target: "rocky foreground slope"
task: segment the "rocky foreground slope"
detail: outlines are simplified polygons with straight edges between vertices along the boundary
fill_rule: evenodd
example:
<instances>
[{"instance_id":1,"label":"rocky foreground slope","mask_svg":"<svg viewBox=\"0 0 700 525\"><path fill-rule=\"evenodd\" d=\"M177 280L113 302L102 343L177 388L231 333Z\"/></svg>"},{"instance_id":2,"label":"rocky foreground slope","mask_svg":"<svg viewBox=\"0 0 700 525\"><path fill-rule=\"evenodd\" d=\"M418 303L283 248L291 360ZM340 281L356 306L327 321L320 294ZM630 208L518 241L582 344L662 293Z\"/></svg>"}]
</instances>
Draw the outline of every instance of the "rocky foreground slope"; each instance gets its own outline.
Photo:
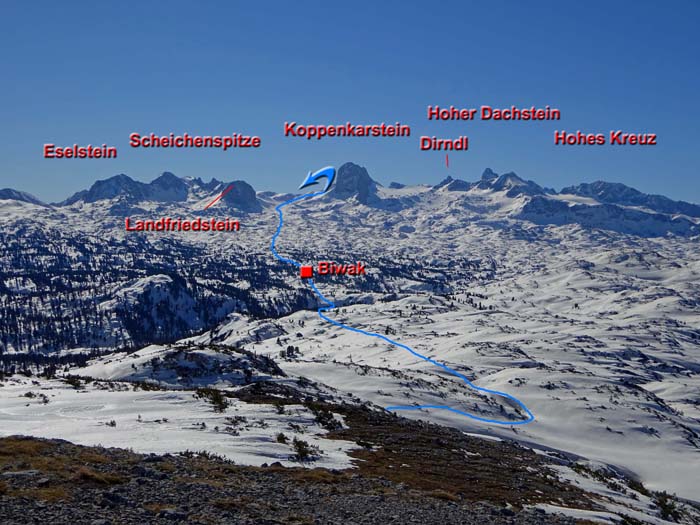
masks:
<instances>
[{"instance_id":1,"label":"rocky foreground slope","mask_svg":"<svg viewBox=\"0 0 700 525\"><path fill-rule=\"evenodd\" d=\"M141 456L124 450L77 447L66 442L5 438L0 441L0 461L6 459L3 454L13 454L17 462L9 467L26 465L26 470L9 470L0 473L0 518L3 523L26 523L129 524L183 522L201 524L266 524L407 523L480 524L574 524L574 519L547 515L542 511L517 509L483 501L469 501L449 492L424 490L386 479L339 471L288 469L275 466L264 468L241 467L213 458L197 456Z\"/></svg>"},{"instance_id":2,"label":"rocky foreground slope","mask_svg":"<svg viewBox=\"0 0 700 525\"><path fill-rule=\"evenodd\" d=\"M307 381L296 385L262 380L237 389L198 389L195 395L203 402L199 411L228 415L227 424L214 432L231 444L251 438L245 417L240 416L240 404L252 404L259 415L271 407L289 426L257 440L269 449L272 442L289 451L279 459L253 468L195 447L208 448L205 434L212 431L205 423L198 426L203 439L189 441L195 448L167 454L138 454L126 449L78 446L65 441L13 436L0 438L0 522L15 523L163 523L177 521L192 523L476 523L494 524L527 523L585 523L589 520L634 523L697 523L700 510L664 493L650 491L633 478L615 470L600 468L564 455L537 453L512 441L481 439L447 427L402 418L358 401L345 402L313 390ZM315 424L323 428L325 441L353 445L345 448L349 463L337 468L318 468L327 452L314 444L312 424L298 425L299 406L313 413ZM146 383L118 383L72 377L64 381L96 400L94 393L109 388L119 393L128 388L152 390ZM103 440L128 431L124 418L102 425ZM43 388L41 393L23 396L36 410L55 401L40 399L51 394L51 389ZM133 424L158 426L169 421L150 421L139 414ZM155 389L161 396L172 397L173 391ZM74 425L96 425L81 418Z\"/></svg>"}]
</instances>

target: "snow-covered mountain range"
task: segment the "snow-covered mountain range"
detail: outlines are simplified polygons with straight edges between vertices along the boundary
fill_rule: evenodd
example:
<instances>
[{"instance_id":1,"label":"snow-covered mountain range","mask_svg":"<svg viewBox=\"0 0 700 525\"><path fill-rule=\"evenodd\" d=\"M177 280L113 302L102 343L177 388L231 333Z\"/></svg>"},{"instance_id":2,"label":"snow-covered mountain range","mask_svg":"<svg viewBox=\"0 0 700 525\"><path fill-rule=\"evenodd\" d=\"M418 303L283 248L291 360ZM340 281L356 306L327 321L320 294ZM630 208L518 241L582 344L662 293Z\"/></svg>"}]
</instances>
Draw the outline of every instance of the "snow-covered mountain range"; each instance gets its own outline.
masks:
<instances>
[{"instance_id":1,"label":"snow-covered mountain range","mask_svg":"<svg viewBox=\"0 0 700 525\"><path fill-rule=\"evenodd\" d=\"M457 194L460 200L465 207L488 200L492 206L481 210L483 215L502 210L501 216L544 224L579 224L586 227L620 231L637 235L656 236L671 233L682 235L698 234L700 219L700 205L670 199L663 196L646 194L622 184L599 181L566 187L559 192L522 179L513 172L500 175L487 168L478 181L470 182L448 177L435 186L407 186L394 182L386 188L372 179L366 169L353 163L347 163L339 168L337 181L329 194L330 198L348 201L383 209L399 209L416 206L440 192ZM241 180L226 183L213 179L206 183L200 178L180 178L169 172L165 172L150 183L142 183L122 174L94 183L89 189L78 192L60 203L46 204L28 193L10 189L0 190L0 200L22 202L70 212L78 205L108 202L114 206L110 210L117 214L132 206L149 203L190 205L184 210L191 211L192 206L232 185L232 190L223 198L223 205L242 212L262 212L266 204L265 197L274 199L275 193L263 192L260 199L251 185Z\"/></svg>"},{"instance_id":2,"label":"snow-covered mountain range","mask_svg":"<svg viewBox=\"0 0 700 525\"><path fill-rule=\"evenodd\" d=\"M3 245L0 290L9 295L0 324L0 348L4 351L51 351L82 347L134 346L172 340L213 326L235 310L258 316L276 316L314 305L310 292L287 279L288 271L271 259L267 246L277 218L273 208L289 196L270 192L258 193L245 181L222 182L179 178L167 171L147 185L122 174L97 183L60 203L46 204L25 193L9 189L0 191L0 216ZM432 288L466 275L448 268L461 251L448 248L451 243L465 244L451 232L475 228L477 237L485 233L526 238L556 238L568 228L590 237L621 234L632 239L688 239L691 244L700 227L699 206L641 193L618 184L596 183L555 191L524 180L513 173L498 175L488 168L477 182L448 178L436 185L406 186L395 182L385 187L373 180L365 168L348 162L339 169L337 181L329 193L310 206L300 205L327 234L319 238L305 238L295 246L309 262L333 255L375 259L376 272L359 283L364 292L387 286L386 278L419 273L413 260L390 263L397 247L404 246L444 265L439 279L422 279ZM242 231L234 237L227 234L142 235L124 232L124 218L145 219L162 216L211 218L223 215L241 219ZM490 252L460 261L461 266L487 273L499 263ZM230 189L214 207L203 210L216 194ZM265 290L286 295L283 300L271 297ZM426 245L415 244L425 235L431 237ZM390 244L383 252L375 243ZM450 257L437 257L443 249ZM79 273L80 281L69 278Z\"/></svg>"},{"instance_id":3,"label":"snow-covered mountain range","mask_svg":"<svg viewBox=\"0 0 700 525\"><path fill-rule=\"evenodd\" d=\"M488 169L475 181L448 178L436 185L379 184L363 167L350 163L341 166L329 194L289 206L276 248L286 256L310 265L322 260L366 263L368 275L355 278L317 277L316 285L341 308L331 315L349 325L388 335L470 377L477 385L514 394L532 410L536 421L520 428L479 424L442 410L417 410L403 414L494 439L513 439L540 452L585 462L587 468L626 473L656 491L668 491L697 502L700 455L700 207L603 181L554 190L509 173L499 175ZM274 208L292 195L256 191L247 182L185 179L166 172L148 185L119 174L56 204L43 203L26 193L0 189L0 355L0 366L20 368L25 355L40 353L48 364L71 353L93 351L95 357L84 366L71 365L70 374L120 382L150 382L166 389L235 385L248 381L286 381L297 378L375 406L448 404L466 412L496 417L507 409L498 398L475 393L453 377L400 349L323 322L316 314L318 300L294 268L277 261L268 250L279 220ZM133 233L124 231L124 216L140 219L167 216L189 218L232 217L241 220L240 232ZM36 415L12 401L10 412L3 412L3 395L21 387L0 389L0 414L13 414L11 433L42 433ZM216 435L196 437L221 452L227 449ZM329 464L344 464L343 455L318 438L329 451ZM148 398L167 406L171 422L177 411L164 394ZM232 184L231 192L208 210L203 207ZM650 510L637 516L652 523L665 523ZM172 401L191 411L178 393Z\"/></svg>"}]
</instances>

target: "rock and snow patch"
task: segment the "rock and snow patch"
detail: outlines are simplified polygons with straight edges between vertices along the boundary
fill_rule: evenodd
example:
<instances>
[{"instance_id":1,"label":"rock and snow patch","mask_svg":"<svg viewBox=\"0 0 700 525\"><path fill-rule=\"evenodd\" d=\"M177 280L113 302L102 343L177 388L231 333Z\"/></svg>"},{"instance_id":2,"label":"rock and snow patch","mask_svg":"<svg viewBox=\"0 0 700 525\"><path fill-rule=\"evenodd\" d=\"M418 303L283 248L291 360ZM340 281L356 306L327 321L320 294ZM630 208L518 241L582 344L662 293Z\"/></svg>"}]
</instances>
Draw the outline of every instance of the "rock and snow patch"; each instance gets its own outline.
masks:
<instances>
[{"instance_id":1,"label":"rock and snow patch","mask_svg":"<svg viewBox=\"0 0 700 525\"><path fill-rule=\"evenodd\" d=\"M32 380L16 376L0 385L0 418L4 422L0 429L0 436L23 435L46 438L61 438L80 445L129 448L142 453L174 453L187 451L205 451L223 456L241 464L258 465L279 462L287 466L301 465L294 458L294 438L318 449L318 455L307 465L337 469L353 467L347 452L357 448L356 443L324 437L327 433L310 410L301 405L285 405L283 411L271 404L252 404L230 398L228 408L219 413L204 399L195 397L192 391L174 390L144 391L126 383L98 382L83 383L78 390L59 380Z\"/></svg>"},{"instance_id":2,"label":"rock and snow patch","mask_svg":"<svg viewBox=\"0 0 700 525\"><path fill-rule=\"evenodd\" d=\"M131 353L123 353L110 354L90 362L87 366L73 371L77 375L109 380L139 382L149 382L162 387L176 388L216 387L221 388L231 387L257 380L263 380L285 377L284 372L267 356L257 356L251 353L231 347L219 346L195 346L182 344L166 346L152 345Z\"/></svg>"}]
</instances>

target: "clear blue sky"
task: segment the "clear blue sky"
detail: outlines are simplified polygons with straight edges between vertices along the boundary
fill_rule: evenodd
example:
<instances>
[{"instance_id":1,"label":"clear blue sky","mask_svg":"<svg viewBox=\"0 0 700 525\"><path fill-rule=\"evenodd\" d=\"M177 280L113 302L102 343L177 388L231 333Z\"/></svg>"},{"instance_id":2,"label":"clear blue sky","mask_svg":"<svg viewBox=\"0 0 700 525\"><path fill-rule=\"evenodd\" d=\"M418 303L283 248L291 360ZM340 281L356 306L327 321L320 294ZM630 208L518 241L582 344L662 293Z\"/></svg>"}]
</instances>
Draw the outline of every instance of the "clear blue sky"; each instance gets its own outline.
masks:
<instances>
[{"instance_id":1,"label":"clear blue sky","mask_svg":"<svg viewBox=\"0 0 700 525\"><path fill-rule=\"evenodd\" d=\"M308 170L350 160L366 166L379 182L436 183L447 175L473 181L488 166L499 172L511 171L557 189L569 184L600 179L623 182L645 191L700 203L700 66L700 2L407 2L298 2L28 2L4 1L0 10L0 185L27 191L47 201L59 200L99 180L121 172L147 182L166 169L180 175L248 180L256 189L293 190ZM129 148L128 134L134 132L207 134L250 133L261 135L264 146L253 151L149 150ZM453 124L426 122L425 113L428 104L470 107L551 105L562 110L560 122L484 122ZM411 139L338 139L317 141L283 138L283 121L304 123L401 122L412 125ZM609 132L619 128L659 135L658 147L554 147L553 129ZM42 147L46 141L64 145L109 143L120 148L117 160L43 160ZM471 150L452 154L448 171L442 153L418 151L421 134L449 137L467 133Z\"/></svg>"}]
</instances>

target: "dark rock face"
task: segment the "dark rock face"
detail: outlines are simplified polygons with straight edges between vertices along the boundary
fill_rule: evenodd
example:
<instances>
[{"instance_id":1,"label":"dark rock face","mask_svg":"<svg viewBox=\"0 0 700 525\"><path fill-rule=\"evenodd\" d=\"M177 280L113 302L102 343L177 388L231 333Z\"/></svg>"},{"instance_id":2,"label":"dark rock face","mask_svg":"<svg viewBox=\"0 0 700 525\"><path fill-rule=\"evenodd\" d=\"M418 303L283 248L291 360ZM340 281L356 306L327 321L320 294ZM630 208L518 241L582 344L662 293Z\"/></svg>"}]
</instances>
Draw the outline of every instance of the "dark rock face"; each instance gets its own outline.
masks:
<instances>
[{"instance_id":1,"label":"dark rock face","mask_svg":"<svg viewBox=\"0 0 700 525\"><path fill-rule=\"evenodd\" d=\"M235 181L231 183L232 187L222 199L226 204L233 208L246 212L258 213L262 211L262 206L260 202L257 198L256 193L252 186L244 181Z\"/></svg>"},{"instance_id":2,"label":"dark rock face","mask_svg":"<svg viewBox=\"0 0 700 525\"><path fill-rule=\"evenodd\" d=\"M438 189L448 185L455 180L450 176L448 176L442 180L437 184L432 188L434 189Z\"/></svg>"},{"instance_id":3,"label":"dark rock face","mask_svg":"<svg viewBox=\"0 0 700 525\"><path fill-rule=\"evenodd\" d=\"M486 168L482 174L481 181L491 182L498 178L498 174L489 168Z\"/></svg>"},{"instance_id":4,"label":"dark rock face","mask_svg":"<svg viewBox=\"0 0 700 525\"><path fill-rule=\"evenodd\" d=\"M433 186L433 190L444 188L448 191L469 191L474 185L471 183L459 179L455 179L448 175L447 177L437 184L438 185Z\"/></svg>"},{"instance_id":5,"label":"dark rock face","mask_svg":"<svg viewBox=\"0 0 700 525\"><path fill-rule=\"evenodd\" d=\"M455 179L450 182L445 188L449 191L469 191L473 186L472 184L463 180Z\"/></svg>"},{"instance_id":6,"label":"dark rock face","mask_svg":"<svg viewBox=\"0 0 700 525\"><path fill-rule=\"evenodd\" d=\"M188 187L187 183L170 172L165 172L160 176L149 184L149 192L152 196L152 200L164 202L182 202L187 200L188 194Z\"/></svg>"},{"instance_id":7,"label":"dark rock face","mask_svg":"<svg viewBox=\"0 0 700 525\"><path fill-rule=\"evenodd\" d=\"M363 204L368 204L378 199L377 194L377 184L369 175L365 168L350 162L341 165L337 173L336 180L330 194L332 197L343 200L347 200L356 197L358 201Z\"/></svg>"},{"instance_id":8,"label":"dark rock face","mask_svg":"<svg viewBox=\"0 0 700 525\"><path fill-rule=\"evenodd\" d=\"M90 202L95 202L100 200L111 199L122 195L135 200L144 200L148 195L148 185L135 181L124 174L119 174L108 179L96 181L89 190L84 190L75 194L67 200L62 202L61 205L69 205L79 201Z\"/></svg>"},{"instance_id":9,"label":"dark rock face","mask_svg":"<svg viewBox=\"0 0 700 525\"><path fill-rule=\"evenodd\" d=\"M478 189L487 190L492 188L494 182L498 179L498 175L491 170L492 169L487 168L482 175L481 179L475 184Z\"/></svg>"}]
</instances>

